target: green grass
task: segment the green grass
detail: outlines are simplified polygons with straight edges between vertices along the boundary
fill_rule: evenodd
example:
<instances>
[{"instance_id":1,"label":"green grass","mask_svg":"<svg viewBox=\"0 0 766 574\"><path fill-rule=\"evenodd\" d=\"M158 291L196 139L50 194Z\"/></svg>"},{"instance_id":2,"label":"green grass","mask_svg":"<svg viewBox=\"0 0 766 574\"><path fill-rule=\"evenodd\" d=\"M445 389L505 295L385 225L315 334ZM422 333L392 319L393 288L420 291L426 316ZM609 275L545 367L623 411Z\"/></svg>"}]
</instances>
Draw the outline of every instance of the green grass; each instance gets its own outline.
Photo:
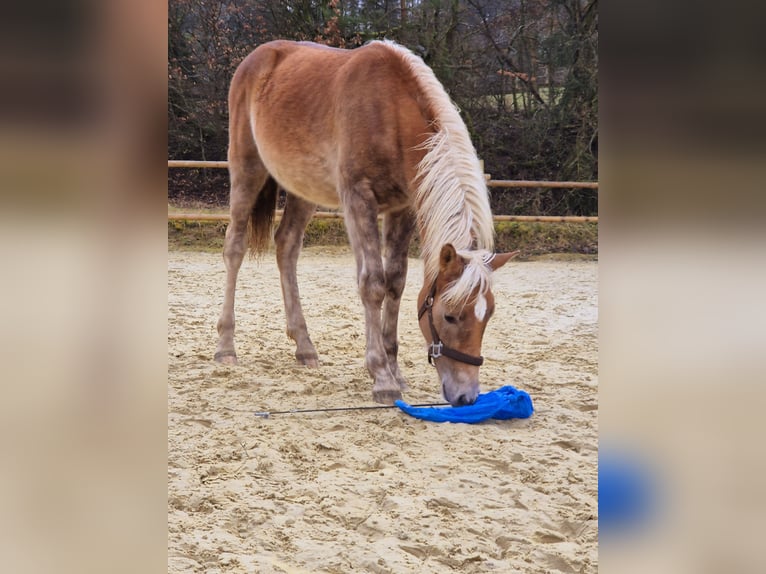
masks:
<instances>
[{"instance_id":1,"label":"green grass","mask_svg":"<svg viewBox=\"0 0 766 574\"><path fill-rule=\"evenodd\" d=\"M225 221L214 222L178 221L168 221L168 250L217 252L221 252L223 248L224 236L227 224Z\"/></svg>"},{"instance_id":2,"label":"green grass","mask_svg":"<svg viewBox=\"0 0 766 574\"><path fill-rule=\"evenodd\" d=\"M544 258L570 259L575 258L597 259L598 249L598 225L594 223L555 223L499 222L495 224L496 230L496 251L509 251L517 249L521 251L520 259L525 260ZM168 250L177 250L217 252L222 251L226 222L168 221ZM349 245L342 220L315 219L310 222L305 235L304 246L328 245L333 246ZM417 257L419 253L419 245L417 239L412 242L409 252L411 256Z\"/></svg>"},{"instance_id":3,"label":"green grass","mask_svg":"<svg viewBox=\"0 0 766 574\"><path fill-rule=\"evenodd\" d=\"M521 251L520 258L527 259L535 256L566 253L586 255L596 257L598 252L598 223L553 223L531 222L499 222L495 224L496 234L496 251L505 251L517 249Z\"/></svg>"}]
</instances>

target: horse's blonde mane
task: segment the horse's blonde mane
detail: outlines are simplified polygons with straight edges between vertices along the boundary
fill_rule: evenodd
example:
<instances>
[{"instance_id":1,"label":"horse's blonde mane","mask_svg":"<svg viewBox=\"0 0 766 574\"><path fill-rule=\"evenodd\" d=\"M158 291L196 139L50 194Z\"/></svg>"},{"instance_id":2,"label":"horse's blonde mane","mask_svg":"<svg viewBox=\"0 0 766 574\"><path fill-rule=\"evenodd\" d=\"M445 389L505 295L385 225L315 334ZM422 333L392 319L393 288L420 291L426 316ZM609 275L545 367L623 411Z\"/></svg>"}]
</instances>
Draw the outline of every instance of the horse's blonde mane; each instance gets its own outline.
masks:
<instances>
[{"instance_id":1,"label":"horse's blonde mane","mask_svg":"<svg viewBox=\"0 0 766 574\"><path fill-rule=\"evenodd\" d=\"M443 295L446 303L458 304L465 301L478 287L481 295L489 288L490 272L487 262L491 259L494 246L494 228L484 173L466 127L457 109L432 71L422 60L407 49L393 42L379 42L397 53L411 72L432 114L434 132L423 145L426 155L418 166L417 185L415 196L417 218L421 236L421 253L424 264L424 282L430 285L438 275L440 250L446 244L450 243L467 262L463 275Z\"/></svg>"}]
</instances>

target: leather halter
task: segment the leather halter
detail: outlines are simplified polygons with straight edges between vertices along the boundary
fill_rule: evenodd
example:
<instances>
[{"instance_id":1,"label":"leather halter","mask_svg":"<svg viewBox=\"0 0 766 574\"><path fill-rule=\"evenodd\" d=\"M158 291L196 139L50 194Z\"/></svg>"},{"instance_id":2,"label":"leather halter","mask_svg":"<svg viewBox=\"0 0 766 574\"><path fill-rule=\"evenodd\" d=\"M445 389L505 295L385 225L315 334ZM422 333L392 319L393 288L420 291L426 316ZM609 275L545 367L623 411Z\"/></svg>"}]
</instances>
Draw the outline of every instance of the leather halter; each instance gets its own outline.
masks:
<instances>
[{"instance_id":1,"label":"leather halter","mask_svg":"<svg viewBox=\"0 0 766 574\"><path fill-rule=\"evenodd\" d=\"M418 311L418 322L427 311L429 325L432 336L432 343L428 345L428 363L434 365L433 360L443 356L450 358L457 361L476 366L481 366L484 360L482 356L472 356L446 346L441 340L435 327L433 321L433 306L436 289L436 281L434 281L432 288Z\"/></svg>"}]
</instances>

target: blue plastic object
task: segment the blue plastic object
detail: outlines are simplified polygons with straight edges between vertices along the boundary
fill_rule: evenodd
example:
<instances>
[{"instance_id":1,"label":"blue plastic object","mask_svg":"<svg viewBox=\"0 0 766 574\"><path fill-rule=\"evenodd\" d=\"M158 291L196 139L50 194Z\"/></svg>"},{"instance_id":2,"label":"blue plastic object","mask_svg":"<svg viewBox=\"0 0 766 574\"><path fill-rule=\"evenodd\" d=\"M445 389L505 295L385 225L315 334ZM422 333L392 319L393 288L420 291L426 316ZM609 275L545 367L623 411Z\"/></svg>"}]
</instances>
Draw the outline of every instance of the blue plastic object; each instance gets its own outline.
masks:
<instances>
[{"instance_id":1,"label":"blue plastic object","mask_svg":"<svg viewBox=\"0 0 766 574\"><path fill-rule=\"evenodd\" d=\"M435 422L456 422L473 424L492 419L529 418L534 411L531 398L528 393L509 385L486 393L480 394L474 404L460 407L413 407L401 400L396 400L395 405L407 414L420 419Z\"/></svg>"}]
</instances>

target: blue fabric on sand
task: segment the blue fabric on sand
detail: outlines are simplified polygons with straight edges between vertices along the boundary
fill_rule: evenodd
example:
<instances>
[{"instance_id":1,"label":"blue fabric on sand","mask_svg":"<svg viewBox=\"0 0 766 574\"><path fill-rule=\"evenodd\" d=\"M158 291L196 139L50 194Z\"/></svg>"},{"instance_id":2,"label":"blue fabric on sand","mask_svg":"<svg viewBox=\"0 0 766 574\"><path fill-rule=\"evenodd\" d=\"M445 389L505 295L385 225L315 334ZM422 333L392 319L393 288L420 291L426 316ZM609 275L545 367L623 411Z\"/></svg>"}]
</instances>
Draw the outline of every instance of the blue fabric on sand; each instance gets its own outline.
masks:
<instances>
[{"instance_id":1,"label":"blue fabric on sand","mask_svg":"<svg viewBox=\"0 0 766 574\"><path fill-rule=\"evenodd\" d=\"M480 394L474 404L466 406L454 407L413 407L401 400L395 401L395 405L407 414L420 419L435 422L450 422L477 423L492 418L496 419L529 418L534 411L531 399L528 393L508 385L487 393Z\"/></svg>"}]
</instances>

